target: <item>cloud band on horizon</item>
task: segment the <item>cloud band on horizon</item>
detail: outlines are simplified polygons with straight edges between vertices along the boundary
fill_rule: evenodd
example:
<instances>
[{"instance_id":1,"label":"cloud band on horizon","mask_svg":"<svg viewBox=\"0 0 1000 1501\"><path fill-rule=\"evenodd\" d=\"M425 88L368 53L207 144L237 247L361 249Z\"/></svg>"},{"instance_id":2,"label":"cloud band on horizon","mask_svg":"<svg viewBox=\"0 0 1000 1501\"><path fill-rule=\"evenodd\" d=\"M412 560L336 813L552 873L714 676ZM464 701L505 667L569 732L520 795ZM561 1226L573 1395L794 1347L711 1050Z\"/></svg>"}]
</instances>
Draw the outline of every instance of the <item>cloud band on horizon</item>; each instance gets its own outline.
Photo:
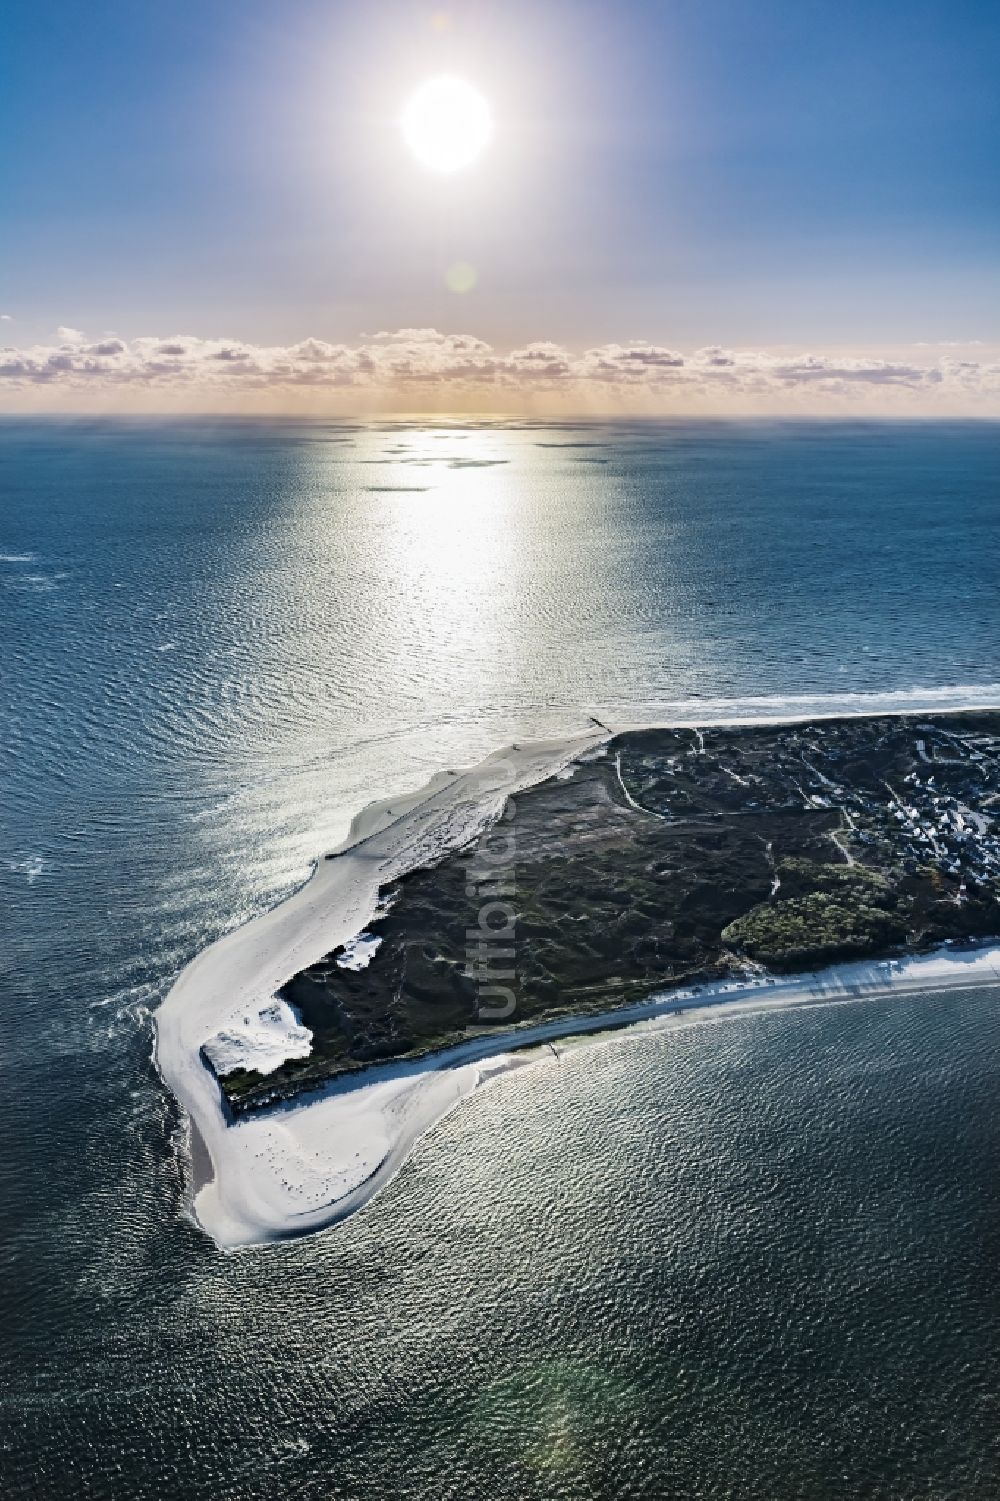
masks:
<instances>
[{"instance_id":1,"label":"cloud band on horizon","mask_svg":"<svg viewBox=\"0 0 1000 1501\"><path fill-rule=\"evenodd\" d=\"M926 363L854 354L731 349L709 346L686 352L646 342L610 343L575 352L552 342L536 341L505 352L469 334L443 334L432 328L407 328L364 336L357 346L311 338L285 346L187 335L89 339L79 330L61 327L52 345L0 348L0 401L12 409L55 405L151 410L158 405L210 411L228 408L364 410L365 406L450 407L609 412L762 412L892 410L922 414L1000 415L1000 361L942 355Z\"/></svg>"}]
</instances>

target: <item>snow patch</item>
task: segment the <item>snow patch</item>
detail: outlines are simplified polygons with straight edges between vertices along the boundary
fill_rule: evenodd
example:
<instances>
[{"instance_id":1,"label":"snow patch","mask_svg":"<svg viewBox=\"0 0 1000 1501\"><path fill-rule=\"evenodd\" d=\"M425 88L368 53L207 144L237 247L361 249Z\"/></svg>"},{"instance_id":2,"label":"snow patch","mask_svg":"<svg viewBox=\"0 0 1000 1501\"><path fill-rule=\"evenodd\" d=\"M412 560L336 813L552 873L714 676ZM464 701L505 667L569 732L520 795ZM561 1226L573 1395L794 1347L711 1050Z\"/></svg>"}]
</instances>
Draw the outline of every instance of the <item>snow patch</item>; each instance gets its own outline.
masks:
<instances>
[{"instance_id":1,"label":"snow patch","mask_svg":"<svg viewBox=\"0 0 1000 1501\"><path fill-rule=\"evenodd\" d=\"M300 1014L285 1000L276 998L258 1011L236 1019L205 1042L201 1049L219 1078L238 1069L270 1074L288 1059L307 1057L311 1052L312 1032L302 1024Z\"/></svg>"},{"instance_id":2,"label":"snow patch","mask_svg":"<svg viewBox=\"0 0 1000 1501\"><path fill-rule=\"evenodd\" d=\"M380 936L363 931L344 944L342 951L335 959L339 968L355 971L359 971L367 967L383 940Z\"/></svg>"},{"instance_id":3,"label":"snow patch","mask_svg":"<svg viewBox=\"0 0 1000 1501\"><path fill-rule=\"evenodd\" d=\"M363 929L343 944L335 962L340 968L358 972L367 967L383 941L382 937ZM394 888L379 894L373 917L375 921L387 915L391 909L398 893Z\"/></svg>"}]
</instances>

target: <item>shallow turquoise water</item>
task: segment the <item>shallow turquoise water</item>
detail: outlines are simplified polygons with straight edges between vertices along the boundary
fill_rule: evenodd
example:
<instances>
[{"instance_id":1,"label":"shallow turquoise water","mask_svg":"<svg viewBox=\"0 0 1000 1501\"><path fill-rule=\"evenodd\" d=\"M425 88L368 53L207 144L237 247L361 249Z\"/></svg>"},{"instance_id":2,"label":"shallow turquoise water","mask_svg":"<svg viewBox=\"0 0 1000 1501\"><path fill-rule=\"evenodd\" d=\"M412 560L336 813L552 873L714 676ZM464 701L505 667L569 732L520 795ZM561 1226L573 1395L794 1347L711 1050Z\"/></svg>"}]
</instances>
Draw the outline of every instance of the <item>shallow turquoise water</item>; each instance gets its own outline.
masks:
<instances>
[{"instance_id":1,"label":"shallow turquoise water","mask_svg":"<svg viewBox=\"0 0 1000 1501\"><path fill-rule=\"evenodd\" d=\"M510 1075L434 1131L386 1193L344 1227L306 1241L222 1258L183 1218L176 1114L150 1067L150 1012L182 964L215 934L291 890L360 804L515 738L579 728L586 708L628 720L679 703L709 718L723 702L773 713L793 700L821 707L887 693L899 704L997 697L1000 438L996 427L451 429L9 424L0 427L0 604L3 618L2 997L5 1150L0 1161L6 1277L0 1300L0 1490L8 1496L535 1496L984 1497L998 1494L997 991L735 1019L658 1037L570 1048L562 1063Z\"/></svg>"}]
</instances>

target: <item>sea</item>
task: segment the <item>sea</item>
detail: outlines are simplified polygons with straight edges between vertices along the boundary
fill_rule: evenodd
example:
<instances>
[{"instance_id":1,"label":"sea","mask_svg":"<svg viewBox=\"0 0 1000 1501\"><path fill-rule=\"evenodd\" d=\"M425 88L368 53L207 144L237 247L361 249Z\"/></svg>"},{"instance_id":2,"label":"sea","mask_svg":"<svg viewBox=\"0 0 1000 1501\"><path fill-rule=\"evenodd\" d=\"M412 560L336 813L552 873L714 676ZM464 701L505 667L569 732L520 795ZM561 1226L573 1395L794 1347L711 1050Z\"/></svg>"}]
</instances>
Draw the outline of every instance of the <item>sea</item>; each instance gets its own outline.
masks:
<instances>
[{"instance_id":1,"label":"sea","mask_svg":"<svg viewBox=\"0 0 1000 1501\"><path fill-rule=\"evenodd\" d=\"M0 421L0 1238L0 1494L4 1497L520 1501L598 1498L909 1501L1000 1497L1000 987L703 1020L663 1033L590 1039L496 1081L431 1130L390 1185L349 1221L311 1237L223 1254L190 1219L184 1122L153 1065L153 1013L181 969L205 944L294 891L359 808L511 742L583 732L594 714L612 726L1000 703L1000 425L832 424L8 420Z\"/></svg>"}]
</instances>

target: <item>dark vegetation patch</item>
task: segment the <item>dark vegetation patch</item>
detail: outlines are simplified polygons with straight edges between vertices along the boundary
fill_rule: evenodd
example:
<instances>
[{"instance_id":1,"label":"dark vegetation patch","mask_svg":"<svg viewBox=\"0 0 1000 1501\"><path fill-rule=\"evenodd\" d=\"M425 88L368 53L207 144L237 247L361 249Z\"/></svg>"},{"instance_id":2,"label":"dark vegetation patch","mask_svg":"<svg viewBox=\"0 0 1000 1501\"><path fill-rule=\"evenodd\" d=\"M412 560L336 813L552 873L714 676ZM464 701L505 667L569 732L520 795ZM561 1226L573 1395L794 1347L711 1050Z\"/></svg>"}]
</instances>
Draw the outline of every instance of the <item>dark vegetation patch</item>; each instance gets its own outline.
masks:
<instances>
[{"instance_id":1,"label":"dark vegetation patch","mask_svg":"<svg viewBox=\"0 0 1000 1501\"><path fill-rule=\"evenodd\" d=\"M292 978L282 992L314 1034L311 1057L289 1061L268 1077L246 1072L225 1076L222 1087L233 1109L251 1109L385 1059L419 1056L491 1028L613 1008L679 985L742 974L761 965L777 970L805 969L840 959L882 955L1000 931L1000 844L993 825L1000 785L1000 714L941 715L930 722L894 717L727 729L646 731L619 736L600 757L518 796L512 816L472 845L400 880L390 910L369 926L383 941L366 969L342 968L338 949ZM468 941L490 896L477 878L500 832L512 836L513 980L517 1008L510 1018L484 1019L476 963Z\"/></svg>"}]
</instances>

